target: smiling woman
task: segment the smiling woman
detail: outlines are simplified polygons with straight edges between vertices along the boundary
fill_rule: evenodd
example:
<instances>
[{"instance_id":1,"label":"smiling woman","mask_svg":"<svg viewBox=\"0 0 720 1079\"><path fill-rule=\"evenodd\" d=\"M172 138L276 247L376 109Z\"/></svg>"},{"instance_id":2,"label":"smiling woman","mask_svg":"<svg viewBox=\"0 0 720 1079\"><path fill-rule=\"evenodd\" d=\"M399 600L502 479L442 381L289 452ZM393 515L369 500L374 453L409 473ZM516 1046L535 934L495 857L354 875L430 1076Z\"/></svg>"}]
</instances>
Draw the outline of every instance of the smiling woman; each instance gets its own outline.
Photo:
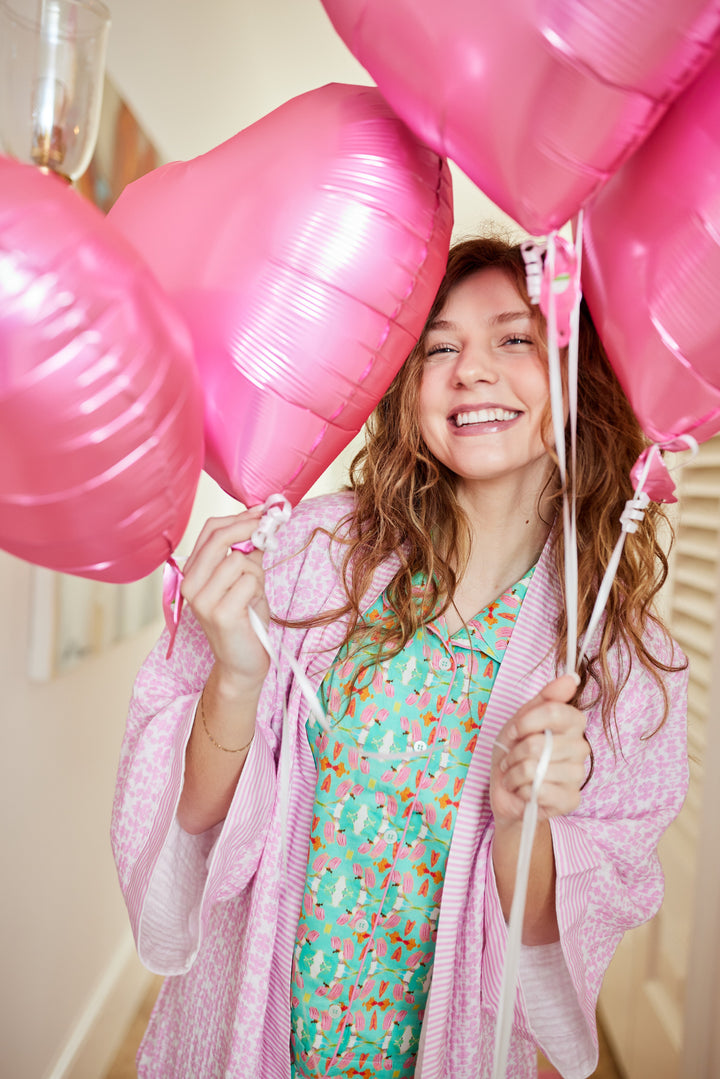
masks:
<instances>
[{"instance_id":1,"label":"smiling woman","mask_svg":"<svg viewBox=\"0 0 720 1079\"><path fill-rule=\"evenodd\" d=\"M256 513L209 521L186 565L183 591L191 616L182 621L170 661L164 636L138 676L124 745L114 813L114 848L142 959L167 979L138 1060L142 1079L192 1079L201 1075L241 1074L247 1079L365 1079L380 1074L440 1079L490 1075L502 964L522 820L547 729L553 732L552 757L539 791L539 822L533 850L508 1077L535 1079L538 1047L567 1079L588 1077L597 1063L596 999L605 968L625 930L653 915L663 898L657 841L682 804L686 786L685 661L651 608L668 566L657 541L658 508L628 540L602 628L591 642L579 676L561 675L567 630L562 593L563 536L557 513L561 492L551 443L544 321L529 303L520 248L487 238L454 247L424 332L369 421L366 443L352 464L349 491L300 503L270 556L226 552L252 535ZM584 630L630 489L629 473L645 442L586 313L581 318L578 453L580 631ZM270 671L250 626L250 606L269 615L269 637L282 658ZM318 726L296 684L297 663L323 700L328 727Z\"/></svg>"}]
</instances>

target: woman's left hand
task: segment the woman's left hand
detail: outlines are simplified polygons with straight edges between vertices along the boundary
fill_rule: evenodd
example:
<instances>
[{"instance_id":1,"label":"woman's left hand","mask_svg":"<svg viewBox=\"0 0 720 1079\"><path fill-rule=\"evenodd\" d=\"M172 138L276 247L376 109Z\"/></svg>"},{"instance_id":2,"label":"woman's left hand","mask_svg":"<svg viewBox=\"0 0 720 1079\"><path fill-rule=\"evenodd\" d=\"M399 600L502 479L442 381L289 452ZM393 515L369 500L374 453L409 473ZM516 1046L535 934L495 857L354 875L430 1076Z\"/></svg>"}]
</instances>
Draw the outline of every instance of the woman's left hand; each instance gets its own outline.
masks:
<instances>
[{"instance_id":1,"label":"woman's left hand","mask_svg":"<svg viewBox=\"0 0 720 1079\"><path fill-rule=\"evenodd\" d=\"M580 804L580 791L586 777L586 761L590 754L590 748L585 736L586 717L583 712L568 703L576 693L577 683L574 675L564 675L549 683L536 697L520 708L499 733L493 750L490 785L490 798L496 825L510 825L522 819L525 807L530 798L537 765L545 745L544 731L549 729L553 735L552 754L546 775L538 794L539 820L571 813Z\"/></svg>"}]
</instances>

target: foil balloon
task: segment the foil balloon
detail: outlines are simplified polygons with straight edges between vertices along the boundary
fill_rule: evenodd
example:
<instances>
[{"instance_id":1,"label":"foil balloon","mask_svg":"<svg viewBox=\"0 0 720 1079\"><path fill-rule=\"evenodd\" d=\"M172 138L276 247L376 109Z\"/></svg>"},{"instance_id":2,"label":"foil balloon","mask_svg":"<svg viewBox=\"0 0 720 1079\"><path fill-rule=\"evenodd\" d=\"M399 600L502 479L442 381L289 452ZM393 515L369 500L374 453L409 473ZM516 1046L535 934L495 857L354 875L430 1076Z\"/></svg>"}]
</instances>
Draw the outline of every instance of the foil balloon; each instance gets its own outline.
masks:
<instances>
[{"instance_id":1,"label":"foil balloon","mask_svg":"<svg viewBox=\"0 0 720 1079\"><path fill-rule=\"evenodd\" d=\"M333 84L295 98L212 151L192 161L165 166L128 186L110 213L111 220L140 251L190 325L205 398L206 470L227 492L251 506L278 492L295 504L362 426L418 337L444 271L452 223L451 183L447 164L417 140L374 88Z\"/></svg>"},{"instance_id":2,"label":"foil balloon","mask_svg":"<svg viewBox=\"0 0 720 1079\"><path fill-rule=\"evenodd\" d=\"M720 430L720 110L720 55L716 55L691 87L679 98L650 138L606 186L586 212L583 289L594 320L616 372L642 426L653 442L670 443L679 435L690 434L699 442Z\"/></svg>"},{"instance_id":3,"label":"foil balloon","mask_svg":"<svg viewBox=\"0 0 720 1079\"><path fill-rule=\"evenodd\" d=\"M717 46L720 17L719 0L518 0L506 0L501 5L472 0L322 0L335 28L400 116L437 152L452 159L494 202L532 234L543 234L571 219L636 148L660 118L671 101L697 73Z\"/></svg>"},{"instance_id":4,"label":"foil balloon","mask_svg":"<svg viewBox=\"0 0 720 1079\"><path fill-rule=\"evenodd\" d=\"M161 565L178 543L187 523L202 465L202 403L188 331L137 253L108 225L102 214L59 180L24 165L0 157L0 547L28 561L60 571L113 583L139 579Z\"/></svg>"}]
</instances>

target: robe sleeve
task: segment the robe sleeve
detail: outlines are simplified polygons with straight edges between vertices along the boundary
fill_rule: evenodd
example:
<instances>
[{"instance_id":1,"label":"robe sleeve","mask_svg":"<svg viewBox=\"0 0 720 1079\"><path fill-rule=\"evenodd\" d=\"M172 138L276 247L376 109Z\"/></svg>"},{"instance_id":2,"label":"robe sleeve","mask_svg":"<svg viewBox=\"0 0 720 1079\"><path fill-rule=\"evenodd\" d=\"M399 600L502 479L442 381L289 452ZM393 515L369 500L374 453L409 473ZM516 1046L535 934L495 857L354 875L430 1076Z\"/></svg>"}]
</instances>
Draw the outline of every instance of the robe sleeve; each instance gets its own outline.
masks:
<instances>
[{"instance_id":1,"label":"robe sleeve","mask_svg":"<svg viewBox=\"0 0 720 1079\"><path fill-rule=\"evenodd\" d=\"M225 901L237 899L248 911L253 900L253 886L266 844L278 839L278 769L285 711L293 676L286 663L270 666L258 704L256 732L225 821L202 835L188 835L177 822L176 813L184 778L185 751L199 698L214 661L203 631L186 604L171 657L166 659L168 636L165 632L138 674L133 691L121 753L112 818L112 846L140 958L149 969L165 975L188 972L207 934L211 917ZM335 572L328 559L329 531L322 542L309 542L317 524L335 525L351 507L347 496L333 496L297 507L289 524L284 527L279 548L266 565L265 586L269 606L276 616L304 619L317 614L336 583ZM289 629L273 621L268 630L274 648L298 657L306 629Z\"/></svg>"},{"instance_id":2,"label":"robe sleeve","mask_svg":"<svg viewBox=\"0 0 720 1079\"><path fill-rule=\"evenodd\" d=\"M193 963L212 904L245 890L253 876L261 855L275 795L275 735L268 725L259 723L225 823L200 835L188 835L179 825L175 816L184 778L185 751L202 688L212 665L212 657L204 635L188 609L184 611L171 658L166 658L168 636L165 632L138 674L133 691L121 753L112 820L112 846L140 958L151 969L162 975L184 973ZM271 673L263 688L259 710L268 713L275 680Z\"/></svg>"},{"instance_id":3,"label":"robe sleeve","mask_svg":"<svg viewBox=\"0 0 720 1079\"><path fill-rule=\"evenodd\" d=\"M610 745L597 718L587 727L595 759L593 776L585 789L580 806L573 814L550 819L556 870L556 907L561 941L556 945L522 948L520 990L513 1023L520 1034L532 1037L555 1067L568 1079L582 1079L592 1073L597 1061L596 1005L602 978L624 932L652 918L661 905L665 883L657 852L660 837L682 808L688 781L686 723L688 670L667 674L664 679L670 702L666 722L657 730L664 704L660 690L643 669L633 672L618 701L615 746ZM503 956L507 934L489 854L487 861L485 911L486 955ZM482 974L483 1005L497 1010L502 963L493 962Z\"/></svg>"}]
</instances>

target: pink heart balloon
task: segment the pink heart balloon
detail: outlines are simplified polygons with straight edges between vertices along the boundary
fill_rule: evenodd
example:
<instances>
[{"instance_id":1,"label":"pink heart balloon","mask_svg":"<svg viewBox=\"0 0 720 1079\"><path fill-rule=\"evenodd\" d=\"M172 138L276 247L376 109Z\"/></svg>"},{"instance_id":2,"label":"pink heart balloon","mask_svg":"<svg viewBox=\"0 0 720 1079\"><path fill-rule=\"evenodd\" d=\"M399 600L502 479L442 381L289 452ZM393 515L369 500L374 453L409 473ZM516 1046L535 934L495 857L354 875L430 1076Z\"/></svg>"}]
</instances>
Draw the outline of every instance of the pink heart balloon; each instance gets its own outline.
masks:
<instances>
[{"instance_id":1,"label":"pink heart balloon","mask_svg":"<svg viewBox=\"0 0 720 1079\"><path fill-rule=\"evenodd\" d=\"M511 0L499 4L470 0L322 0L334 26L400 116L437 152L452 159L491 199L532 234L542 234L568 221L633 151L716 47L720 30L720 4L715 0Z\"/></svg>"},{"instance_id":2,"label":"pink heart balloon","mask_svg":"<svg viewBox=\"0 0 720 1079\"><path fill-rule=\"evenodd\" d=\"M168 165L129 185L110 213L111 220L143 254L191 327L205 397L206 469L226 491L250 506L278 491L295 504L361 427L419 336L445 267L452 223L451 182L446 163L417 140L373 87L330 85L295 98L212 151L190 162Z\"/></svg>"},{"instance_id":3,"label":"pink heart balloon","mask_svg":"<svg viewBox=\"0 0 720 1079\"><path fill-rule=\"evenodd\" d=\"M646 433L655 441L668 442L685 433L701 441L720 430L720 120L720 55L716 55L691 87L678 100L646 143L606 186L589 209L586 216L583 285L587 301L611 361Z\"/></svg>"},{"instance_id":4,"label":"pink heart balloon","mask_svg":"<svg viewBox=\"0 0 720 1079\"><path fill-rule=\"evenodd\" d=\"M115 583L140 579L163 563L179 541L188 521L202 462L202 404L188 331L139 257L94 207L60 181L27 166L0 157L0 533L0 547L24 559L63 572Z\"/></svg>"}]
</instances>

